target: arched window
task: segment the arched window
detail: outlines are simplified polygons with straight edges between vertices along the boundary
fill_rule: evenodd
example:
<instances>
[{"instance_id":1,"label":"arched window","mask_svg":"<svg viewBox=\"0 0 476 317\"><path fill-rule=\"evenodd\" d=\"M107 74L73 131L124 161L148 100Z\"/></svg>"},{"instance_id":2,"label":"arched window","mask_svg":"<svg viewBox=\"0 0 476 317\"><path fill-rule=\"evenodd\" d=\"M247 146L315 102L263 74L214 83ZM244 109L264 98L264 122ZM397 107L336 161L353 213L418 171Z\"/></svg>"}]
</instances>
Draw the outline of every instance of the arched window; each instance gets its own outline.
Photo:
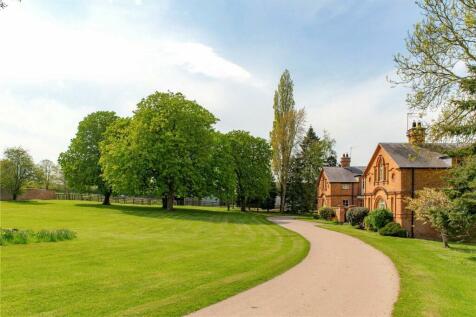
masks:
<instances>
[{"instance_id":1,"label":"arched window","mask_svg":"<svg viewBox=\"0 0 476 317\"><path fill-rule=\"evenodd\" d=\"M381 199L380 198L377 202L377 208L380 209L384 209L386 208L386 204L385 200Z\"/></svg>"},{"instance_id":2,"label":"arched window","mask_svg":"<svg viewBox=\"0 0 476 317\"><path fill-rule=\"evenodd\" d=\"M381 157L380 157L377 164L378 168L377 169L377 180L380 182L382 182L386 180L386 168L384 159Z\"/></svg>"}]
</instances>

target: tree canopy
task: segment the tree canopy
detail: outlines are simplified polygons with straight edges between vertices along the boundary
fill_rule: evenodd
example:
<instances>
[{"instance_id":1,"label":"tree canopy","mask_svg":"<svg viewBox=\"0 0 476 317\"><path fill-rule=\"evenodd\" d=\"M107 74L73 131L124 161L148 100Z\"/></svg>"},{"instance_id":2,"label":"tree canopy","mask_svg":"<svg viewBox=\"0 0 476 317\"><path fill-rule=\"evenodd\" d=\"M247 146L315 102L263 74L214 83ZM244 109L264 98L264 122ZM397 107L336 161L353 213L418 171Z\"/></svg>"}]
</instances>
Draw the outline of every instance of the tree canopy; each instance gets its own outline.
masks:
<instances>
[{"instance_id":1,"label":"tree canopy","mask_svg":"<svg viewBox=\"0 0 476 317\"><path fill-rule=\"evenodd\" d=\"M265 140L258 137L254 137L247 132L243 131L232 131L227 134L230 140L232 150L237 183L237 195L242 210L244 211L251 199L260 198L266 198L269 193L269 188L271 185L271 169L270 165L271 157L271 151L269 143Z\"/></svg>"},{"instance_id":2,"label":"tree canopy","mask_svg":"<svg viewBox=\"0 0 476 317\"><path fill-rule=\"evenodd\" d=\"M395 56L397 71L399 78L394 82L411 87L411 91L408 96L408 102L412 108L423 111L441 109L441 116L432 124L430 132L434 140L440 140L451 139L469 144L475 154L476 130L476 103L475 99L476 83L476 0L418 0L417 3L423 13L423 20L416 24L406 40L408 55L399 54Z\"/></svg>"},{"instance_id":3,"label":"tree canopy","mask_svg":"<svg viewBox=\"0 0 476 317\"><path fill-rule=\"evenodd\" d=\"M104 194L104 199L103 204L109 204L109 198L112 192L111 187L103 178L101 165L98 163L101 155L99 145L104 138L106 129L118 119L115 113L110 111L98 111L88 115L79 123L76 135L71 141L67 151L61 153L58 160L69 186L76 190L83 191L90 190L95 187L100 193Z\"/></svg>"},{"instance_id":4,"label":"tree canopy","mask_svg":"<svg viewBox=\"0 0 476 317\"><path fill-rule=\"evenodd\" d=\"M287 200L288 210L294 212L307 212L315 209L316 205L316 196L317 180L320 172L323 166L327 166L329 159L334 153L333 149L334 141L326 133L322 139L319 138L311 126L308 130L300 145L299 149L292 161L288 185L288 195Z\"/></svg>"},{"instance_id":5,"label":"tree canopy","mask_svg":"<svg viewBox=\"0 0 476 317\"><path fill-rule=\"evenodd\" d=\"M0 187L5 190L13 196L13 200L16 200L18 196L22 191L25 185L30 181L34 180L37 176L37 170L30 155L29 155L27 151L20 147L13 147L11 148L7 148L4 152L4 157L0 162Z\"/></svg>"},{"instance_id":6,"label":"tree canopy","mask_svg":"<svg viewBox=\"0 0 476 317\"><path fill-rule=\"evenodd\" d=\"M229 209L231 203L236 199L236 195L237 177L235 171L235 167L233 155L233 151L230 136L215 131L214 136L214 141L211 150L211 158L209 166L209 187L210 188L209 192L222 201L226 203L226 204Z\"/></svg>"},{"instance_id":7,"label":"tree canopy","mask_svg":"<svg viewBox=\"0 0 476 317\"><path fill-rule=\"evenodd\" d=\"M115 190L123 192L136 193L148 193L152 192L167 195L167 209L172 210L174 197L188 195L201 196L207 192L207 177L206 173L210 158L213 141L213 130L212 126L217 120L211 113L194 101L188 100L180 93L163 93L157 92L140 101L132 118L120 120L108 131L105 141L101 144L102 154L101 163L103 167L105 177Z\"/></svg>"}]
</instances>

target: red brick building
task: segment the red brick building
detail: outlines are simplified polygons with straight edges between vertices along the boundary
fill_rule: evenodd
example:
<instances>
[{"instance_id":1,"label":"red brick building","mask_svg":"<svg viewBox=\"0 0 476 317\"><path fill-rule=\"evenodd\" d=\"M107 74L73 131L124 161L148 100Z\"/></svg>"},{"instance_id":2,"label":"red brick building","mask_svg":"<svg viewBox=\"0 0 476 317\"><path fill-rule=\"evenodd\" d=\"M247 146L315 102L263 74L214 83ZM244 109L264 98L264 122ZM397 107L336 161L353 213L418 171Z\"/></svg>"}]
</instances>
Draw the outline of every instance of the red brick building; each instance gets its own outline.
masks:
<instances>
[{"instance_id":1,"label":"red brick building","mask_svg":"<svg viewBox=\"0 0 476 317\"><path fill-rule=\"evenodd\" d=\"M350 166L351 159L348 154L343 154L340 163L340 167L324 167L320 174L318 181L317 194L317 207L319 208L324 206L333 207L336 211L337 219L340 221L345 221L345 211L352 206L363 206L362 186L361 177L365 168L362 166Z\"/></svg>"},{"instance_id":2,"label":"red brick building","mask_svg":"<svg viewBox=\"0 0 476 317\"><path fill-rule=\"evenodd\" d=\"M376 148L363 174L364 200L364 206L371 210L382 207L391 210L394 216L394 221L402 225L412 237L436 237L436 232L428 225L416 220L414 213L406 208L406 199L415 196L415 192L426 187L441 187L445 185L445 176L448 169L456 162L442 152L451 145L443 144L431 144L425 143L425 129L414 123L412 128L407 133L409 143L379 143Z\"/></svg>"}]
</instances>

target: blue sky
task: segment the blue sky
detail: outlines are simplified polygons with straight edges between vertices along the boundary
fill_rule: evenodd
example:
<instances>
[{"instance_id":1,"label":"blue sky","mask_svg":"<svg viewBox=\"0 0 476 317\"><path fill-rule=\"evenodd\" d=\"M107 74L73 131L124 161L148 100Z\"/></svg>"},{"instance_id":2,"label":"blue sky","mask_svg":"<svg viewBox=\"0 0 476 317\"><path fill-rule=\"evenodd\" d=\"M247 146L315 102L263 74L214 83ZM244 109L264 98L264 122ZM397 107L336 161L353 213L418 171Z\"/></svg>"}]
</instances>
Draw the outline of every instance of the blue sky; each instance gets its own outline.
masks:
<instances>
[{"instance_id":1,"label":"blue sky","mask_svg":"<svg viewBox=\"0 0 476 317\"><path fill-rule=\"evenodd\" d=\"M397 142L405 140L406 115L405 88L391 88L385 77L394 76L393 54L405 51L404 42L407 33L420 18L419 11L412 0L391 0L239 1L156 1L149 0L45 1L24 0L20 3L11 0L8 7L0 12L0 28L2 35L0 86L0 137L2 149L8 146L21 145L29 150L36 161L46 158L55 160L60 152L66 149L80 119L90 112L101 109L113 110L124 116L130 115L140 99L155 91L181 91L213 112L220 120L216 127L223 131L242 128L267 139L272 123L272 97L280 75L285 68L289 69L294 80L296 105L306 109L308 121L321 135L325 129L337 142L336 148L339 155L352 149L353 164L365 165L378 142Z\"/></svg>"}]
</instances>

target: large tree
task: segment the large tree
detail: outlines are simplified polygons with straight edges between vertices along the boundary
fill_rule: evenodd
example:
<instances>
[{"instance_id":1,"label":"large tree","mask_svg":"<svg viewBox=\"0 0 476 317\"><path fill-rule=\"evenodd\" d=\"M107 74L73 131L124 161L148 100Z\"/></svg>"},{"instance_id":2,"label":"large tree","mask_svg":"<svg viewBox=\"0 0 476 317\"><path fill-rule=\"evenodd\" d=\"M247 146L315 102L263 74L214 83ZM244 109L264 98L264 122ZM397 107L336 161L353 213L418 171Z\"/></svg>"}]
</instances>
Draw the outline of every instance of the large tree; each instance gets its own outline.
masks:
<instances>
[{"instance_id":1,"label":"large tree","mask_svg":"<svg viewBox=\"0 0 476 317\"><path fill-rule=\"evenodd\" d=\"M288 178L291 166L293 152L299 142L302 135L305 116L304 109L296 110L293 92L293 83L289 71L285 70L281 76L278 88L275 92L273 105L274 115L273 127L271 132L272 158L272 165L277 181L279 187L280 201L280 211L284 211Z\"/></svg>"},{"instance_id":2,"label":"large tree","mask_svg":"<svg viewBox=\"0 0 476 317\"><path fill-rule=\"evenodd\" d=\"M172 211L175 196L201 196L207 193L207 172L211 156L211 151L213 143L213 125L217 120L211 113L194 101L188 100L180 93L163 93L157 92L140 101L132 118L121 120L108 131L105 141L101 144L102 154L101 163L104 169L105 177L115 190L134 194L153 193L166 196L166 208Z\"/></svg>"},{"instance_id":3,"label":"large tree","mask_svg":"<svg viewBox=\"0 0 476 317\"><path fill-rule=\"evenodd\" d=\"M229 136L216 131L214 134L214 141L211 150L211 158L209 166L209 176L208 178L210 187L209 192L226 204L228 209L230 208L230 204L236 199L236 189L237 179L235 171L235 165L233 155L233 151L230 138Z\"/></svg>"},{"instance_id":4,"label":"large tree","mask_svg":"<svg viewBox=\"0 0 476 317\"><path fill-rule=\"evenodd\" d=\"M11 148L7 148L4 152L4 157L0 162L0 187L8 192L12 194L13 200L16 200L18 196L22 191L24 187L29 181L33 181L37 175L37 170L30 155L29 155L27 151L20 147L13 147Z\"/></svg>"},{"instance_id":5,"label":"large tree","mask_svg":"<svg viewBox=\"0 0 476 317\"><path fill-rule=\"evenodd\" d=\"M271 169L270 165L271 157L271 151L270 146L266 140L258 137L254 137L247 132L243 131L232 131L227 134L230 140L233 155L237 184L237 195L242 211L245 211L251 199L262 199L268 196L271 177Z\"/></svg>"},{"instance_id":6,"label":"large tree","mask_svg":"<svg viewBox=\"0 0 476 317\"><path fill-rule=\"evenodd\" d=\"M408 96L408 102L413 109L424 111L433 110L441 110L441 115L431 126L431 136L436 140L445 140L449 139L467 143L466 152L476 153L476 102L475 97L476 79L476 0L418 0L417 4L423 12L423 20L415 25L413 31L406 40L408 55L399 54L395 56L399 78L394 82L408 86L412 89Z\"/></svg>"},{"instance_id":7,"label":"large tree","mask_svg":"<svg viewBox=\"0 0 476 317\"><path fill-rule=\"evenodd\" d=\"M329 158L334 154L333 145L335 143L326 132L321 140L310 126L308 130L300 145L299 149L292 161L290 175L288 185L288 191L287 202L288 210L294 212L305 212L313 210L316 206L316 197L317 179L322 168L328 164Z\"/></svg>"},{"instance_id":8,"label":"large tree","mask_svg":"<svg viewBox=\"0 0 476 317\"><path fill-rule=\"evenodd\" d=\"M105 132L109 126L115 122L118 118L114 112L108 111L98 111L88 115L79 123L77 132L74 138L72 139L67 151L60 154L59 159L59 163L69 186L74 189L80 191L88 191L94 189L104 195L103 205L109 205L112 192L111 186L107 183L103 177L103 172L99 163L100 155L99 143L104 139Z\"/></svg>"}]
</instances>

